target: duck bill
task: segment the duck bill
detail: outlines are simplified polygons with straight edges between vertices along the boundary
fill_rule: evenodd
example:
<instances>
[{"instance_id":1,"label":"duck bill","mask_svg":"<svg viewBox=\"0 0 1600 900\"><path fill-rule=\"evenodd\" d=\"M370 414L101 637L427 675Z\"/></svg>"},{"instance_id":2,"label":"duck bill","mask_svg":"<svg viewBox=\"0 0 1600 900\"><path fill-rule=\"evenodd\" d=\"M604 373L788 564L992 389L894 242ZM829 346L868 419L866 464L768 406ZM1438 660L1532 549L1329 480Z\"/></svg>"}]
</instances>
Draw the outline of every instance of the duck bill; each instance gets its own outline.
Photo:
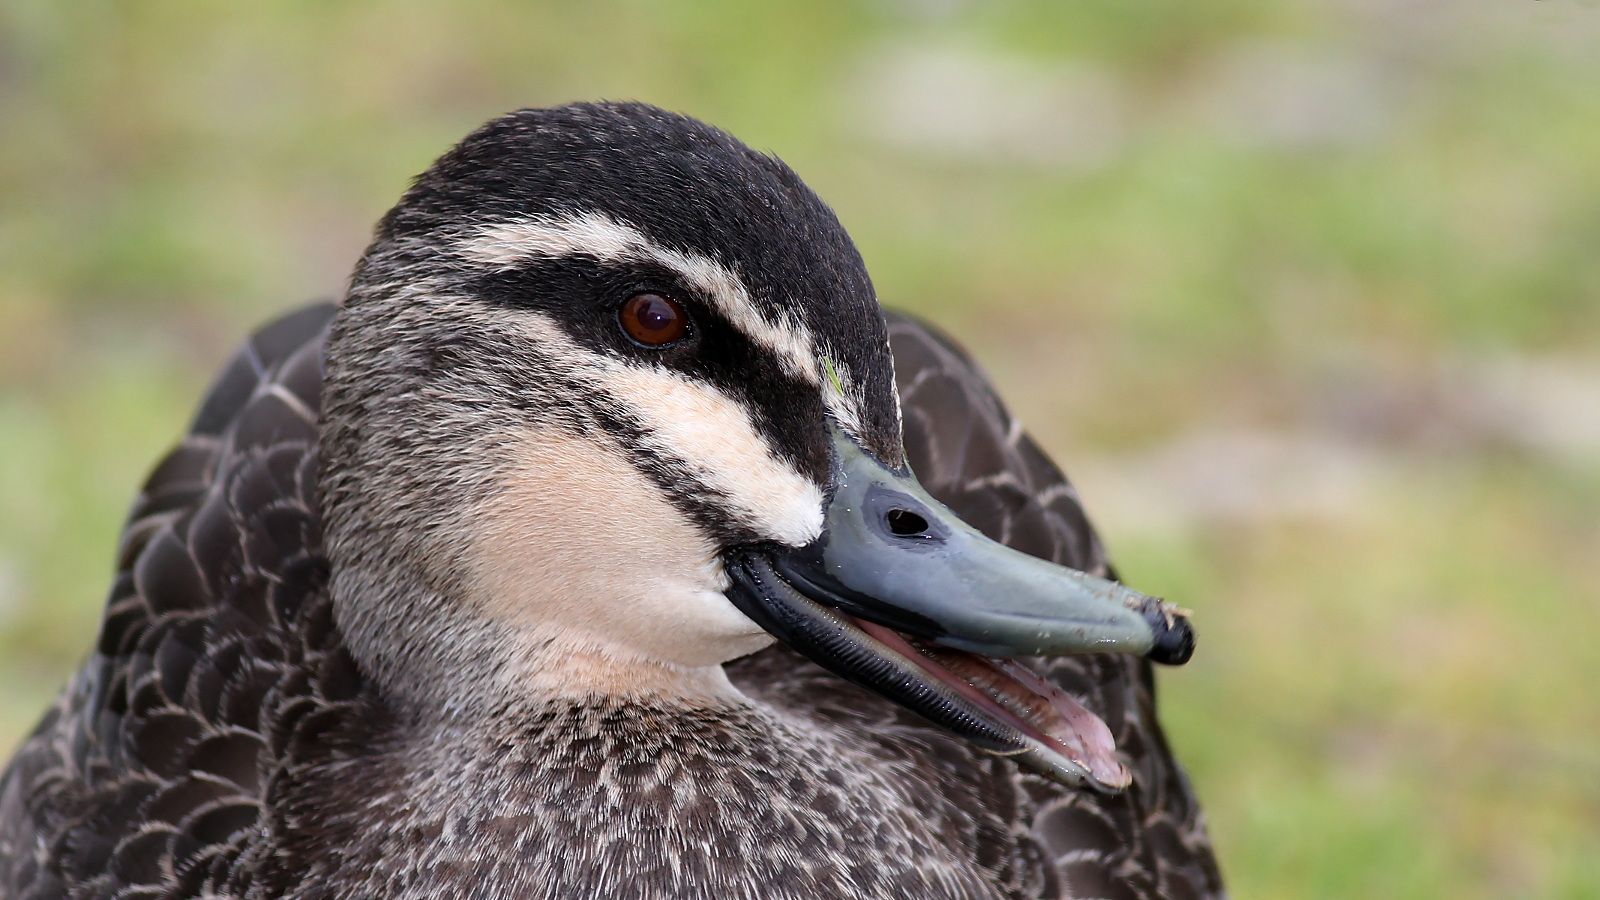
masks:
<instances>
[{"instance_id":1,"label":"duck bill","mask_svg":"<svg viewBox=\"0 0 1600 900\"><path fill-rule=\"evenodd\" d=\"M725 561L731 582L729 598L753 621L796 650L839 675L900 704L991 752L1008 756L1059 781L1112 791L1130 781L1104 724L1061 690L1011 659L1111 651L1179 665L1191 656L1195 637L1185 615L1175 607L1115 582L1034 558L983 536L928 494L907 468L890 469L836 428L834 435L835 488L825 512L823 533L804 548L758 545L730 550Z\"/></svg>"}]
</instances>

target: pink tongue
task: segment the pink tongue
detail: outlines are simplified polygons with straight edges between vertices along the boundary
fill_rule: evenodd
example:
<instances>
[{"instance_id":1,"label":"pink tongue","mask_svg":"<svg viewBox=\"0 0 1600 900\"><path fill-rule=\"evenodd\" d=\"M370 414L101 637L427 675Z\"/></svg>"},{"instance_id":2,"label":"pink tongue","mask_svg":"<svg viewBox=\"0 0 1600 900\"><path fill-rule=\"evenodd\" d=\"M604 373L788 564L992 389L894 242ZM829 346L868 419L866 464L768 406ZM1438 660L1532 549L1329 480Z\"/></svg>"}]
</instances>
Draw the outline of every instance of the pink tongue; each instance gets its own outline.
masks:
<instances>
[{"instance_id":1,"label":"pink tongue","mask_svg":"<svg viewBox=\"0 0 1600 900\"><path fill-rule=\"evenodd\" d=\"M950 655L941 664L915 648L899 634L881 626L851 617L852 621L870 635L944 681L970 700L1014 719L1035 737L1055 746L1056 751L1087 769L1091 777L1106 787L1121 789L1131 784L1131 775L1116 757L1115 742L1107 726L1096 716L1059 688L1015 661L988 657L940 648L937 653ZM973 668L990 670L1001 682L1010 682L1011 694L1018 688L1047 703L1052 716L1024 698L1014 698L1038 710L1038 715L1021 716L974 686L962 672L978 677ZM980 678L992 692L1003 688L992 678Z\"/></svg>"},{"instance_id":2,"label":"pink tongue","mask_svg":"<svg viewBox=\"0 0 1600 900\"><path fill-rule=\"evenodd\" d=\"M988 663L1032 692L1046 699L1059 718L1044 724L1046 735L1064 747L1067 756L1085 766L1096 780L1109 787L1122 788L1131 784L1131 775L1116 756L1114 737L1103 721L1060 688L1014 660L982 658Z\"/></svg>"}]
</instances>

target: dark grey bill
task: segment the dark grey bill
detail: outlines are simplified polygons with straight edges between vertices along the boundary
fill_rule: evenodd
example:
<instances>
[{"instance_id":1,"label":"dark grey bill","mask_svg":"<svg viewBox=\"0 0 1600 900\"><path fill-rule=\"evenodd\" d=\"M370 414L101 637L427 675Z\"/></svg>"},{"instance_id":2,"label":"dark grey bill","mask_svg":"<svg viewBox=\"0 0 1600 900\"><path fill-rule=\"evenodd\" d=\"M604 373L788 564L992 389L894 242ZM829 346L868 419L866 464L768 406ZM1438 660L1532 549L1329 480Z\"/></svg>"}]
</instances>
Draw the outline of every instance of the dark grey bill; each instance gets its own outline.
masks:
<instances>
[{"instance_id":1,"label":"dark grey bill","mask_svg":"<svg viewBox=\"0 0 1600 900\"><path fill-rule=\"evenodd\" d=\"M1093 652L1127 653L1170 664L1185 663L1194 650L1194 634L1182 610L1114 582L1028 556L983 536L931 497L908 470L890 470L835 428L835 484L821 536L801 549L762 544L730 551L725 560L731 579L729 599L762 628L831 671L901 704L990 752L1011 756L1060 781L1111 790L1127 786L1129 775L1115 755L1108 729L1079 703L1011 659Z\"/></svg>"}]
</instances>

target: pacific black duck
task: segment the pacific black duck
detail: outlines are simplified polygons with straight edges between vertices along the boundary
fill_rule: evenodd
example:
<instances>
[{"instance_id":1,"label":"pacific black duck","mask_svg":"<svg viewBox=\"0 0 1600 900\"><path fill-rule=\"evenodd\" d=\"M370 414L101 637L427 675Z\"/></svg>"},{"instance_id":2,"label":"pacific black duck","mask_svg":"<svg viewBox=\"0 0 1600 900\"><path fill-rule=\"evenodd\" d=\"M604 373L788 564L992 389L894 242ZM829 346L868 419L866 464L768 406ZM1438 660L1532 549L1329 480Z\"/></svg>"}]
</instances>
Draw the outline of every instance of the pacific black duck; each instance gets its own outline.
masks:
<instances>
[{"instance_id":1,"label":"pacific black duck","mask_svg":"<svg viewBox=\"0 0 1600 900\"><path fill-rule=\"evenodd\" d=\"M380 224L341 305L304 308L257 332L212 387L184 439L150 475L124 531L115 579L95 649L0 778L0 897L661 897L786 898L1197 897L1221 892L1199 809L1156 721L1150 661L1184 661L1193 639L1182 611L1118 585L1075 493L953 342L907 316L883 316L859 254L829 209L783 164L708 126L646 105L590 104L511 113L475 131L422 175Z\"/></svg>"}]
</instances>

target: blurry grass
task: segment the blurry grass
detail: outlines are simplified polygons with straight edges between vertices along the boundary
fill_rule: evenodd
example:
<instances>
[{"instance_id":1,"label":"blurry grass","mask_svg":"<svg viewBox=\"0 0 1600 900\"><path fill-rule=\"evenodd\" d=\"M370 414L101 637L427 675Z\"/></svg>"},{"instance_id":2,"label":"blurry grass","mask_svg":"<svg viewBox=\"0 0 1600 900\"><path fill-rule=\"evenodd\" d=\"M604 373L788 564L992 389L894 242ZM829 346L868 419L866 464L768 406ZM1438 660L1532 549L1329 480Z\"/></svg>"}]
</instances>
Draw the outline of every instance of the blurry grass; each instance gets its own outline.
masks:
<instances>
[{"instance_id":1,"label":"blurry grass","mask_svg":"<svg viewBox=\"0 0 1600 900\"><path fill-rule=\"evenodd\" d=\"M1600 767L1592 736L1600 731L1600 708L1584 697L1598 660L1591 635L1600 622L1594 596L1600 565L1578 558L1552 523L1528 507L1524 477L1484 485L1467 473L1411 472L1386 503L1369 511L1356 528L1294 527L1166 541L1129 541L1121 546L1123 564L1147 588L1180 597L1205 597L1205 654L1191 669L1164 681L1163 711L1203 788L1228 802L1209 804L1215 830L1230 840L1240 894L1274 895L1287 884L1313 885L1324 896L1549 896L1562 884L1595 886L1600 870L1584 847L1594 836Z\"/></svg>"},{"instance_id":2,"label":"blurry grass","mask_svg":"<svg viewBox=\"0 0 1600 900\"><path fill-rule=\"evenodd\" d=\"M1199 428L1323 428L1322 396L1349 376L1424 379L1443 362L1543 355L1595 364L1600 340L1600 60L1595 12L1564 2L1487 5L1233 0L1213 5L919 0L754 6L716 3L372 4L59 3L17 0L0 9L0 394L0 749L12 745L88 646L107 582L118 524L148 466L180 430L214 365L254 321L305 298L336 294L372 223L416 171L473 125L503 109L593 97L635 97L695 113L787 158L837 209L863 249L885 302L931 315L963 335L1067 469L1106 472ZM1579 897L1600 895L1600 704L1594 700L1600 608L1600 460L1546 457L1473 442L1419 444L1382 433L1359 438L1382 461L1356 513L1156 526L1081 485L1130 580L1198 608L1204 646L1193 665L1162 677L1163 713L1204 800L1236 896ZM873 75L907 49L1026 67L1018 92L1056 78L1114 111L1093 135L1109 153L1055 161L1028 144L1028 118L997 152L962 152L928 136L882 135ZM1314 117L1274 124L1271 90L1306 92ZM1026 100L999 90L977 111Z\"/></svg>"}]
</instances>

